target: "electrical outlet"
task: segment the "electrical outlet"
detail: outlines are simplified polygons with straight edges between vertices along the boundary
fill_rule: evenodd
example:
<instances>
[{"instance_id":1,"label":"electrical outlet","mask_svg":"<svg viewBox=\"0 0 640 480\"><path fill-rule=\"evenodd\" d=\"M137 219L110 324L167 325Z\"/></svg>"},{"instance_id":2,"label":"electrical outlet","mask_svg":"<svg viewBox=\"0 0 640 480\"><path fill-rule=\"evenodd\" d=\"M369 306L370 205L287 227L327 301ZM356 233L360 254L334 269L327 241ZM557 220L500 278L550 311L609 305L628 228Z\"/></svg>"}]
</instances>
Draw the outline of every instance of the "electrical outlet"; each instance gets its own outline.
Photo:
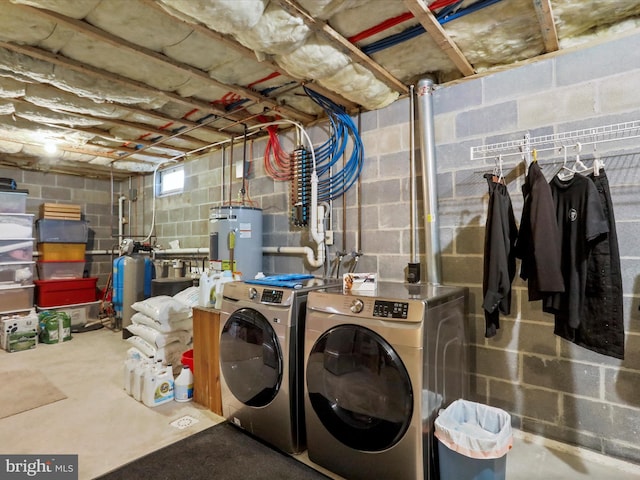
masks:
<instances>
[{"instance_id":1,"label":"electrical outlet","mask_svg":"<svg viewBox=\"0 0 640 480\"><path fill-rule=\"evenodd\" d=\"M334 241L334 233L332 230L328 230L326 231L325 232L325 243L328 247L329 246L333 245Z\"/></svg>"}]
</instances>

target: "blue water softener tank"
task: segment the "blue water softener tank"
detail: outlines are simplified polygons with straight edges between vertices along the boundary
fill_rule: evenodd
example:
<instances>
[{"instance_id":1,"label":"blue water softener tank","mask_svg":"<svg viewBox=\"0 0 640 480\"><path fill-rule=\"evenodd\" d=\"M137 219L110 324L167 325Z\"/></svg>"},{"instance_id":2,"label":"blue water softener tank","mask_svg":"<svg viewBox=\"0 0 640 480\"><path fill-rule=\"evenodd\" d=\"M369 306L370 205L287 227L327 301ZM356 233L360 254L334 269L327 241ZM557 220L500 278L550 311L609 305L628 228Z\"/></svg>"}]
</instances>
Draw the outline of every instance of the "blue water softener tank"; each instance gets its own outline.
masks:
<instances>
[{"instance_id":1,"label":"blue water softener tank","mask_svg":"<svg viewBox=\"0 0 640 480\"><path fill-rule=\"evenodd\" d=\"M151 294L151 285L153 277L153 263L149 257L135 253L122 256L114 260L113 267L113 303L117 318L121 319L121 326L124 328L131 324L131 318L135 312L131 306L135 302L148 298Z\"/></svg>"},{"instance_id":2,"label":"blue water softener tank","mask_svg":"<svg viewBox=\"0 0 640 480\"><path fill-rule=\"evenodd\" d=\"M242 274L242 279L253 279L258 272L263 270L262 264L263 256L262 251L263 243L262 236L262 209L245 206L221 206L211 208L209 217L210 225L210 254L218 257L210 259L221 261L224 270L231 269ZM236 265L234 270L231 265L232 261Z\"/></svg>"}]
</instances>

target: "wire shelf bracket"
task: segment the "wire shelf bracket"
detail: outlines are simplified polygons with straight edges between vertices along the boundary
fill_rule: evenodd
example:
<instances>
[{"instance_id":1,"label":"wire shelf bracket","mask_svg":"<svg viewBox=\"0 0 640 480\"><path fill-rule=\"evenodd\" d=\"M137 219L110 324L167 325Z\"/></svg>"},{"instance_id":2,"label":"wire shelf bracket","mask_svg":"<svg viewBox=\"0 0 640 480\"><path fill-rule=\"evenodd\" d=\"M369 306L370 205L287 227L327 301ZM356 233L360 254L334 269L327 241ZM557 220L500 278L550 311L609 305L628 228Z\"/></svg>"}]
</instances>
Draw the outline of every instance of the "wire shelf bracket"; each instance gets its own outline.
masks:
<instances>
[{"instance_id":1,"label":"wire shelf bracket","mask_svg":"<svg viewBox=\"0 0 640 480\"><path fill-rule=\"evenodd\" d=\"M586 145L592 145L619 140L625 140L640 137L640 120L631 121L603 126L547 135L532 137L527 132L523 139L485 145L470 147L470 157L472 161L476 160L493 159L499 156L506 157L520 154L526 160L527 164L531 163L531 154L533 150L540 152L553 150L563 146Z\"/></svg>"}]
</instances>

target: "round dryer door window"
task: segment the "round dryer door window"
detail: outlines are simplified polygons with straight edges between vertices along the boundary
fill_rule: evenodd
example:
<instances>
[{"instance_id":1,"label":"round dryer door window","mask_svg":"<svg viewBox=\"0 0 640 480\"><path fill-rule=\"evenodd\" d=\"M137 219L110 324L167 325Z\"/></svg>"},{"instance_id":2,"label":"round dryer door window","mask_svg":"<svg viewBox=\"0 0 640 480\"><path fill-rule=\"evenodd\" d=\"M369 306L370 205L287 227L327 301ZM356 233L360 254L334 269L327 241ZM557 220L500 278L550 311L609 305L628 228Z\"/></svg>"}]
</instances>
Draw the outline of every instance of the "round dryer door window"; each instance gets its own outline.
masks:
<instances>
[{"instance_id":1,"label":"round dryer door window","mask_svg":"<svg viewBox=\"0 0 640 480\"><path fill-rule=\"evenodd\" d=\"M258 311L248 308L243 308L234 312L228 319L223 328L220 340L220 360L221 372L230 391L236 398L248 406L261 407L270 403L276 395L281 385L283 367L282 362L282 357L275 331L263 315Z\"/></svg>"},{"instance_id":2,"label":"round dryer door window","mask_svg":"<svg viewBox=\"0 0 640 480\"><path fill-rule=\"evenodd\" d=\"M410 423L413 411L413 394L409 374L395 351L380 335L366 328L353 325L342 325L325 332L315 343L309 355L306 372L306 382L311 404L316 414L327 430L337 439L349 447L364 451L381 451L394 445L402 438Z\"/></svg>"}]
</instances>

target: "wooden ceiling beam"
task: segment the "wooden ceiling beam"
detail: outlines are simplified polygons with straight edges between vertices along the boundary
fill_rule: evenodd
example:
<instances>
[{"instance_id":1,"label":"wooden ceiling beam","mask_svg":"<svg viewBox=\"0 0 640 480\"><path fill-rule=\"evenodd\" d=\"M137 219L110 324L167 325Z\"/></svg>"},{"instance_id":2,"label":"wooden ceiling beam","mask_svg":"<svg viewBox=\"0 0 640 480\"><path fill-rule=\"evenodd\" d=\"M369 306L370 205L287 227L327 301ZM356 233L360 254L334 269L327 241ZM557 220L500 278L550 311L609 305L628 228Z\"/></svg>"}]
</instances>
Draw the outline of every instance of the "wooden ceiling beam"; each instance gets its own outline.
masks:
<instances>
[{"instance_id":1,"label":"wooden ceiling beam","mask_svg":"<svg viewBox=\"0 0 640 480\"><path fill-rule=\"evenodd\" d=\"M553 16L551 2L550 0L533 0L533 3L540 26L546 53L548 53L560 50L558 36Z\"/></svg>"},{"instance_id":2,"label":"wooden ceiling beam","mask_svg":"<svg viewBox=\"0 0 640 480\"><path fill-rule=\"evenodd\" d=\"M242 121L243 117L238 117L235 111L227 112L209 103L192 98L186 98L173 93L155 89L143 83L81 63L59 54L55 54L35 47L0 41L0 47L5 49L59 66L94 78L98 78L132 90L159 97L168 102L173 102L191 109L198 109L203 112L215 115L219 118L226 118L230 120ZM230 138L232 134L225 134Z\"/></svg>"},{"instance_id":3,"label":"wooden ceiling beam","mask_svg":"<svg viewBox=\"0 0 640 480\"><path fill-rule=\"evenodd\" d=\"M448 56L458 69L464 76L469 76L476 73L473 67L459 48L446 32L423 0L404 0L405 5L420 23L442 51Z\"/></svg>"},{"instance_id":4,"label":"wooden ceiling beam","mask_svg":"<svg viewBox=\"0 0 640 480\"><path fill-rule=\"evenodd\" d=\"M389 88L402 94L408 94L408 87L389 72L368 56L325 22L313 17L294 0L277 0L279 6L292 15L301 18L307 26L327 39L336 47L348 56L353 61L361 65L371 72L376 78L386 84Z\"/></svg>"},{"instance_id":5,"label":"wooden ceiling beam","mask_svg":"<svg viewBox=\"0 0 640 480\"><path fill-rule=\"evenodd\" d=\"M32 13L63 25L94 40L104 43L120 50L126 50L135 54L151 60L167 68L197 78L207 84L233 92L256 103L264 104L270 108L296 120L306 122L312 121L316 117L287 106L278 105L278 102L252 89L236 85L232 85L221 82L213 78L206 72L171 58L165 55L135 44L97 28L86 22L68 17L49 10L36 8L24 5L18 6Z\"/></svg>"},{"instance_id":6,"label":"wooden ceiling beam","mask_svg":"<svg viewBox=\"0 0 640 480\"><path fill-rule=\"evenodd\" d=\"M182 117L178 118L171 117L153 110L148 110L117 102L109 102L108 105L116 107L119 110L123 110L133 115L147 117L159 121L166 125L170 123L177 126L190 127L195 127L200 124ZM62 104L56 104L52 106L46 106L24 98L25 101L40 108L45 108L57 112L61 112L69 114L78 114L77 112L68 109ZM51 91L51 96L54 97L60 92L78 97L71 92L64 91L53 85L47 84L41 84L40 86ZM202 132L227 136L223 129L210 128L205 126L198 129ZM112 117L96 116L92 118L106 120ZM25 84L25 91L29 84L25 82L20 82ZM13 98L7 98L4 100L10 100ZM30 93L27 92L27 98Z\"/></svg>"},{"instance_id":7,"label":"wooden ceiling beam","mask_svg":"<svg viewBox=\"0 0 640 480\"><path fill-rule=\"evenodd\" d=\"M230 36L212 30L201 24L188 22L178 17L170 16L175 20L183 23L193 30L217 43L222 44L232 49L242 56L286 77L303 84L347 109L352 110L358 107L357 104L330 90L306 79L295 77L281 67L273 60L268 56L261 60L256 57L256 53L238 42ZM156 9L167 15L171 15L166 11L154 0L138 0L148 6Z\"/></svg>"},{"instance_id":8,"label":"wooden ceiling beam","mask_svg":"<svg viewBox=\"0 0 640 480\"><path fill-rule=\"evenodd\" d=\"M33 171L44 173L52 173L79 176L86 178L93 178L108 179L112 177L117 180L125 180L138 172L130 172L111 168L107 166L95 165L83 163L81 169L76 165L66 163L62 165L58 163L54 164L48 163L44 164L41 159L30 156L13 156L9 159L5 158L0 153L0 165L9 167L18 168L22 170ZM139 172L145 174L150 172Z\"/></svg>"},{"instance_id":9,"label":"wooden ceiling beam","mask_svg":"<svg viewBox=\"0 0 640 480\"><path fill-rule=\"evenodd\" d=\"M75 117L97 122L104 124L113 124L124 127L167 137L175 133L168 130L156 129L145 124L124 121L120 119L97 117L91 115L75 112L47 109L56 113L63 113L71 117ZM156 145L156 142L152 142L142 139L124 139L115 137L106 130L95 128L91 128L57 124L44 121L40 123L53 127L63 128L68 130L89 133L102 137L109 141L137 143L146 146ZM160 145L158 148L187 152L191 149L176 147L169 145L164 146ZM34 105L23 98L11 98L7 101L28 105ZM201 147L209 144L197 139L189 139L185 141L191 142ZM129 151L130 149L123 145L123 151ZM46 108L37 105L38 108ZM69 123L73 123L72 119ZM113 149L119 149L114 147Z\"/></svg>"},{"instance_id":10,"label":"wooden ceiling beam","mask_svg":"<svg viewBox=\"0 0 640 480\"><path fill-rule=\"evenodd\" d=\"M56 146L59 151L82 154L96 157L107 158L112 162L120 159L120 157L116 154L102 150L89 149L67 145L56 144ZM22 140L20 141L7 137L0 136L1 141L15 143L22 145L27 145L42 148L42 144L34 142L30 142ZM158 162L145 161L145 160L129 158L129 161L136 163L150 164L154 165ZM107 150L108 147L98 146L98 148ZM84 162L79 161L78 164L83 164ZM153 155L147 155L151 157Z\"/></svg>"}]
</instances>

